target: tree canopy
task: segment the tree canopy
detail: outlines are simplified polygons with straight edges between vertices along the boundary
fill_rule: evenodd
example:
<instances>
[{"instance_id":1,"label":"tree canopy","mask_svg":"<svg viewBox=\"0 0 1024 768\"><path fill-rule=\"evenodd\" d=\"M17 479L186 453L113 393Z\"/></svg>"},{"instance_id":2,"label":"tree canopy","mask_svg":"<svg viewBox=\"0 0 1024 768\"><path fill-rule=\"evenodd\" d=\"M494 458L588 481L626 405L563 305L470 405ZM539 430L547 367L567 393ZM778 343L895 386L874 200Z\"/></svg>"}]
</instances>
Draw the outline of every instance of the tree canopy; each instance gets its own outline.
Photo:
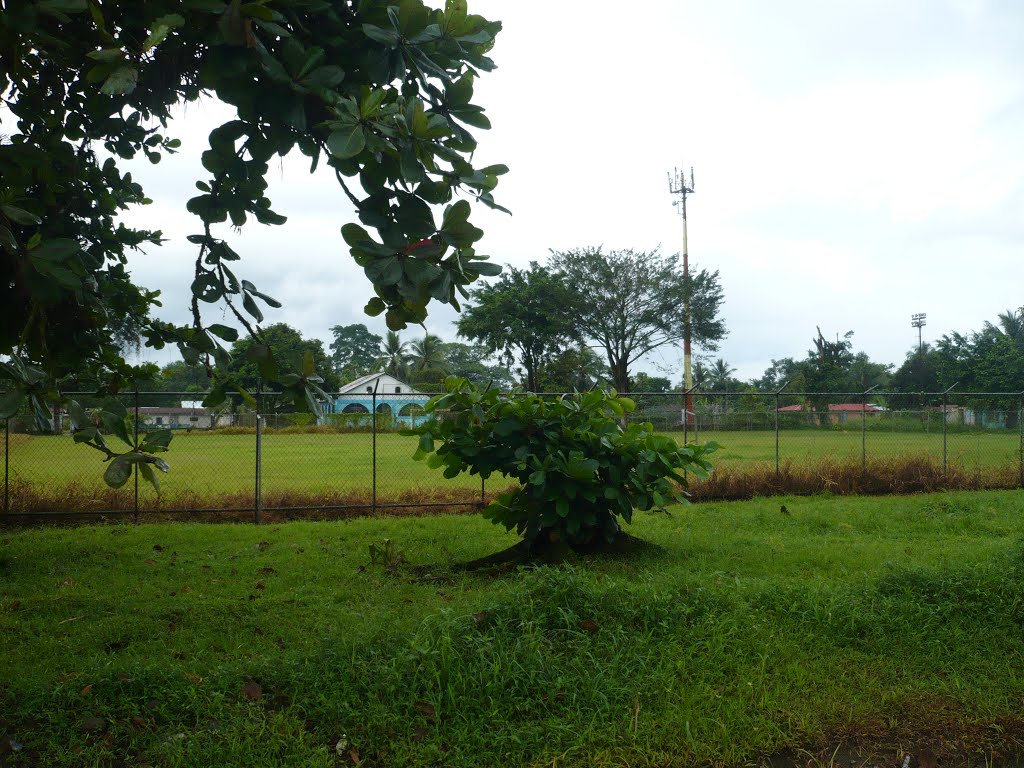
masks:
<instances>
[{"instance_id":1,"label":"tree canopy","mask_svg":"<svg viewBox=\"0 0 1024 768\"><path fill-rule=\"evenodd\" d=\"M394 5L379 2L191 0L103 5L82 0L7 1L0 25L0 92L17 128L0 146L3 176L0 245L7 254L2 352L18 351L55 375L84 362L117 369L123 361L103 356L111 350L108 318L114 314L144 317L156 295L132 284L125 268L128 250L161 242L159 233L133 230L117 222L118 212L146 201L143 190L116 163L142 153L155 163L180 144L164 135L176 104L209 94L237 107L237 117L214 130L202 162L210 175L186 207L199 217L202 232L189 238L197 247L193 333L148 325L148 342L177 341L202 355L220 349L217 330L202 326L198 303L225 300L241 324L262 320L256 299L267 300L253 285L236 279L227 264L238 256L210 231L215 223L285 223L266 198L268 162L296 148L334 172L366 225L378 231L380 244L354 223L344 232L352 253L378 291L369 311L386 312L393 327L423 321L429 299L454 303L458 290L480 275L498 273L472 250L482 233L469 224L466 201L450 205L439 228L429 206L449 203L459 189L493 206L491 192L504 166L475 170L468 159L477 144L464 126L490 127L480 108L471 103L475 75L494 67L486 55L501 25L467 13L465 1L451 0L442 12L413 0ZM365 197L351 191L349 178L358 179Z\"/></svg>"},{"instance_id":2,"label":"tree canopy","mask_svg":"<svg viewBox=\"0 0 1024 768\"><path fill-rule=\"evenodd\" d=\"M627 250L605 252L600 248L583 248L553 253L548 265L576 295L573 322L577 332L605 352L614 387L621 392L631 392L630 366L646 354L664 345L680 342L684 335L684 304L689 303L692 343L712 352L726 333L725 323L719 316L723 295L717 271L700 270L684 277L676 255L664 256L656 251L649 253Z\"/></svg>"},{"instance_id":3,"label":"tree canopy","mask_svg":"<svg viewBox=\"0 0 1024 768\"><path fill-rule=\"evenodd\" d=\"M282 225L287 218L272 208L267 175L273 161L296 149L309 158L311 170L326 165L352 203L360 220L341 227L352 257L362 267L375 292L365 308L396 330L424 320L430 300L455 305L477 277L501 271L474 250L483 233L470 223L470 198L498 208L491 194L505 166L473 167L472 156L477 144L469 129L490 127L482 108L472 103L476 77L495 66L487 56L501 25L468 13L465 0L448 0L443 10L430 9L420 0L257 0L161 0L105 4L90 0L3 0L0 27L0 354L12 356L0 369L13 393L0 401L1 417L12 412L28 394L41 415L65 375L86 373L112 391L138 373L123 357L111 318L129 318L149 347L178 344L187 363L201 362L218 371L209 405L223 400L231 387L229 345L239 337L236 328L203 320L202 307L218 303L255 339L261 338L262 308L278 302L239 275L240 257L217 226ZM155 164L181 146L171 135L175 106L207 96L235 107L235 116L212 131L202 161L207 174L185 207L197 217L190 324L178 328L151 318L159 294L134 284L127 268L130 252L160 245L162 233L129 227L119 217L131 207L149 202L142 187L118 163L142 154ZM280 375L269 345L257 342L252 349L266 379ZM305 371L287 384L298 393L316 384ZM439 223L433 208L443 206Z\"/></svg>"},{"instance_id":4,"label":"tree canopy","mask_svg":"<svg viewBox=\"0 0 1024 768\"><path fill-rule=\"evenodd\" d=\"M354 379L372 372L376 361L380 355L380 349L383 339L379 335L371 333L363 323L346 325L335 325L330 329L334 339L330 344L330 360L334 371L341 380Z\"/></svg>"},{"instance_id":5,"label":"tree canopy","mask_svg":"<svg viewBox=\"0 0 1024 768\"><path fill-rule=\"evenodd\" d=\"M254 390L262 379L258 363L259 355L254 353L254 348L259 344L267 344L278 363L279 375L284 376L301 374L307 357L311 360L314 370L321 374L320 387L328 391L337 391L341 382L331 365L322 341L316 338L304 338L299 331L284 323L275 323L262 329L261 339L257 341L249 337L239 339L231 347L231 371L239 382L248 389ZM275 382L268 382L267 390L279 390L283 388Z\"/></svg>"},{"instance_id":6,"label":"tree canopy","mask_svg":"<svg viewBox=\"0 0 1024 768\"><path fill-rule=\"evenodd\" d=\"M893 376L893 385L904 392L942 392L952 387L958 396L967 393L1008 393L1002 396L986 397L967 397L971 403L979 407L1005 409L1011 416L1019 405L1019 394L1024 388L1024 306L1016 311L1010 310L998 314L997 323L985 322L979 332L945 334L934 344L908 354L905 361ZM903 397L898 403L912 403L914 399Z\"/></svg>"},{"instance_id":7,"label":"tree canopy","mask_svg":"<svg viewBox=\"0 0 1024 768\"><path fill-rule=\"evenodd\" d=\"M510 367L517 361L522 366L527 390L534 392L541 391L540 373L544 365L578 338L575 322L576 296L561 277L532 261L527 271L508 267L499 279L474 290L472 296L473 304L467 307L459 319L457 327L460 336L481 342L490 353L500 353Z\"/></svg>"}]
</instances>

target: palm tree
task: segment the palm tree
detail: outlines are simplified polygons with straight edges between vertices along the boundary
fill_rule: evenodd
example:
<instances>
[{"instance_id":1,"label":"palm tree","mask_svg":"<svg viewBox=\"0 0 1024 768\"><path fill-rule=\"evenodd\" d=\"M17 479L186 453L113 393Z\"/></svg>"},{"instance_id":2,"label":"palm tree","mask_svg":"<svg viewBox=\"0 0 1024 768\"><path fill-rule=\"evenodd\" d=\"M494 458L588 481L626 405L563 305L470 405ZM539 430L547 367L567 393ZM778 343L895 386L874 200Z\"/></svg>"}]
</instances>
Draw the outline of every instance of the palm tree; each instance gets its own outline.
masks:
<instances>
[{"instance_id":1,"label":"palm tree","mask_svg":"<svg viewBox=\"0 0 1024 768\"><path fill-rule=\"evenodd\" d=\"M409 350L409 343L401 341L398 333L394 331L388 331L380 349L380 355L375 362L375 366L383 370L383 372L397 378L406 377L411 357Z\"/></svg>"},{"instance_id":2,"label":"palm tree","mask_svg":"<svg viewBox=\"0 0 1024 768\"><path fill-rule=\"evenodd\" d=\"M704 385L708 382L710 373L708 369L704 364L702 360L696 360L693 364L691 373L693 385L703 389Z\"/></svg>"},{"instance_id":3,"label":"palm tree","mask_svg":"<svg viewBox=\"0 0 1024 768\"><path fill-rule=\"evenodd\" d=\"M422 339L411 343L413 371L443 371L445 361L443 351L443 340L437 336L426 332Z\"/></svg>"},{"instance_id":4,"label":"palm tree","mask_svg":"<svg viewBox=\"0 0 1024 768\"><path fill-rule=\"evenodd\" d=\"M736 369L729 366L723 358L718 358L708 373L710 383L713 389L728 388L732 374L736 373Z\"/></svg>"},{"instance_id":5,"label":"palm tree","mask_svg":"<svg viewBox=\"0 0 1024 768\"><path fill-rule=\"evenodd\" d=\"M999 313L998 317L999 323L998 330L1013 341L1018 348L1024 348L1024 305L1016 311L1008 310L1004 313Z\"/></svg>"}]
</instances>

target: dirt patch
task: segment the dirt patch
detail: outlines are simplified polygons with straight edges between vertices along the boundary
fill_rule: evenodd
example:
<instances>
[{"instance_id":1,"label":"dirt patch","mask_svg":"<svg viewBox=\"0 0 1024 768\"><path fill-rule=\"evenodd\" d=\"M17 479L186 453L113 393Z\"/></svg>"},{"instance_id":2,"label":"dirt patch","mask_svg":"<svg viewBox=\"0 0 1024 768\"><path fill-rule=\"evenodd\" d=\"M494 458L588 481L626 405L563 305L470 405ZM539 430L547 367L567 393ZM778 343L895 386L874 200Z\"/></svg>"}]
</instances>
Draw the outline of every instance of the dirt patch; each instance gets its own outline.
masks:
<instances>
[{"instance_id":1,"label":"dirt patch","mask_svg":"<svg viewBox=\"0 0 1024 768\"><path fill-rule=\"evenodd\" d=\"M1018 714L1004 715L990 721L966 710L958 701L942 697L915 697L890 705L885 713L852 719L838 725L808 748L785 750L756 762L762 768L815 768L827 766L859 768L1024 768L1024 716Z\"/></svg>"}]
</instances>

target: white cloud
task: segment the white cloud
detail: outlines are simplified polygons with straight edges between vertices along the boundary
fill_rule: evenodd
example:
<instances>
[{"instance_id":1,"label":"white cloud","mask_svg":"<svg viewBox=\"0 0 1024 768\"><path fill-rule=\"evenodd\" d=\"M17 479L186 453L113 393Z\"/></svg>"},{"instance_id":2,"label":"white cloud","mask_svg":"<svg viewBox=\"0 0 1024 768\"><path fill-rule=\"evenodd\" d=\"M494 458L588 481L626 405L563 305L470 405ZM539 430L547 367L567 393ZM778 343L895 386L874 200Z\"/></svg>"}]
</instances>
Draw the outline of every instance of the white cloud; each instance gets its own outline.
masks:
<instances>
[{"instance_id":1,"label":"white cloud","mask_svg":"<svg viewBox=\"0 0 1024 768\"><path fill-rule=\"evenodd\" d=\"M542 4L476 0L470 9L506 23L493 54L500 67L477 83L477 102L486 107L495 129L481 133L477 161L511 166L495 194L514 216L483 210L474 215L487 234L479 250L520 267L554 250L586 245L679 251L683 229L667 192L666 172L683 163L695 166L697 191L690 200L690 250L694 262L722 273L730 334L719 353L745 377L759 376L771 358L804 355L819 324L827 334L853 329L855 345L877 360L899 363L917 340L908 318L913 311L930 314L925 338L979 327L998 312L1023 303L1018 262L1024 239L1024 155L1018 137L1024 133L1024 11L1014 3L924 0L840 2L649 2L570 1ZM290 157L269 175L275 209L291 218L283 228L248 225L241 236L223 231L245 257L239 270L286 306L269 315L326 340L330 325L364 322L379 333L381 324L360 314L371 288L348 255L338 229L354 215L330 174L308 175L308 160ZM164 248L134 261L141 283L166 289L168 319L183 320L193 251L183 238L198 227L182 209L202 171L197 162L208 132L226 112L203 104L173 126L187 144L181 156L154 169L138 166L154 205L131 215L134 222L161 227L173 240ZM431 309L430 330L452 338L454 313L440 306ZM674 364L675 352L652 356L651 365Z\"/></svg>"}]
</instances>

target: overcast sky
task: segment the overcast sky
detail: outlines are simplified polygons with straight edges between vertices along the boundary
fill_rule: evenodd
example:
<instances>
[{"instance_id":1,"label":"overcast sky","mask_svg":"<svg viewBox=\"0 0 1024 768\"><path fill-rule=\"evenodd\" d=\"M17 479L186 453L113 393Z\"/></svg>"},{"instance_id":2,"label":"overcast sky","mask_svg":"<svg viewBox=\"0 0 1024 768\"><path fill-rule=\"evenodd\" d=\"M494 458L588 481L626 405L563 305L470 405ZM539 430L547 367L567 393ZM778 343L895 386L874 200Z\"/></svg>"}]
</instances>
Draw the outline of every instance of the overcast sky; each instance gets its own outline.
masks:
<instances>
[{"instance_id":1,"label":"overcast sky","mask_svg":"<svg viewBox=\"0 0 1024 768\"><path fill-rule=\"evenodd\" d=\"M500 68L479 80L474 101L486 108L494 129L478 132L477 166L500 162L511 167L494 194L513 216L479 209L474 220L487 233L478 250L505 264L523 267L555 250L586 246L682 251L682 222L671 202L665 175L675 167L695 168L696 193L688 199L690 264L720 270L729 334L718 353L745 378L760 376L773 358L804 357L818 324L827 336L854 330L854 348L879 361L899 364L918 340L909 315L926 312L925 340L975 328L1024 302L1024 3L965 0L718 2L566 0L551 3L470 0L470 10L505 24L492 55ZM307 161L290 157L269 175L274 209L290 218L283 228L248 224L242 235L221 231L244 257L238 272L284 303L266 322L282 321L329 343L331 325L362 322L383 335L384 324L361 313L373 290L351 258L338 230L355 215L329 174L308 175ZM210 129L230 116L214 102L191 106L170 132L184 141L183 152L157 166L133 165L154 204L129 215L133 225L159 227L171 241L133 260L133 273L143 285L164 290L163 319L185 323L193 248L183 238L200 227L183 207L203 173L198 161ZM681 353L667 348L641 366L681 379ZM454 341L453 310L431 304L428 330ZM166 350L150 357L163 365L175 355ZM403 338L422 337L422 329L410 328Z\"/></svg>"}]
</instances>

